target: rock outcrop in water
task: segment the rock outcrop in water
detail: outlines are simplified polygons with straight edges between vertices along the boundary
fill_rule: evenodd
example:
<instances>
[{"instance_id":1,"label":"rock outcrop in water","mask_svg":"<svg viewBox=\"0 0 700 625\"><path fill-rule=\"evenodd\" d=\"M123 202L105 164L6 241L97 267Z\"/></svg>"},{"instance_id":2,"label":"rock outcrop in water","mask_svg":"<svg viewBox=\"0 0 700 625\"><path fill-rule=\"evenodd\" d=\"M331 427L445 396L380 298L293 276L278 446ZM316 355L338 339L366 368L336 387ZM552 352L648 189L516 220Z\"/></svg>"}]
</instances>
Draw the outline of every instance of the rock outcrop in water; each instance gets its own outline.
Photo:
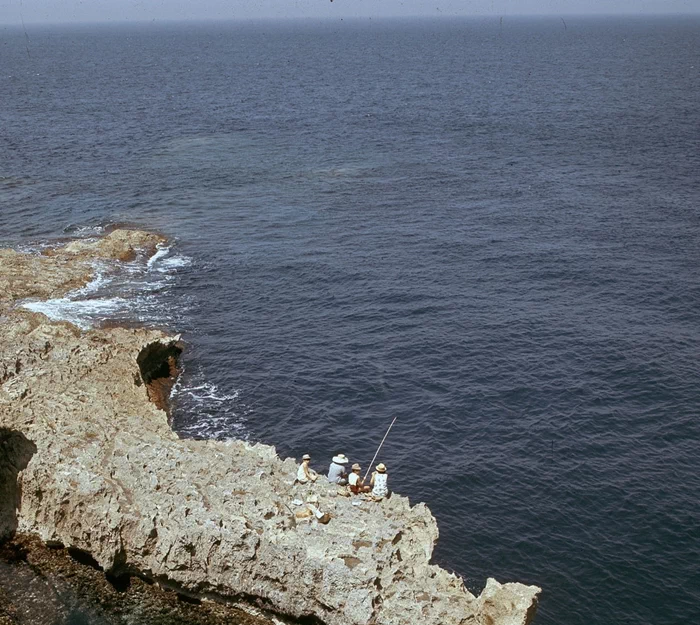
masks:
<instances>
[{"instance_id":1,"label":"rock outcrop in water","mask_svg":"<svg viewBox=\"0 0 700 625\"><path fill-rule=\"evenodd\" d=\"M16 305L24 297L58 297L90 280L94 259L132 259L138 250L153 251L162 238L146 233L118 230L101 240L74 242L41 257L0 250L0 472L2 501L0 533L21 532L89 554L111 576L137 573L194 596L252 604L310 623L333 625L522 625L531 621L539 588L516 583L502 585L492 579L478 598L467 591L459 578L429 563L438 532L436 523L425 504L410 506L407 498L396 495L379 503L352 501L323 479L313 486L294 486L296 466L292 459L280 460L273 447L239 441L226 442L181 440L170 429L163 402L183 346L177 338L156 330L117 328L82 331L66 322L53 322ZM332 515L329 524L318 523L307 502Z\"/></svg>"}]
</instances>

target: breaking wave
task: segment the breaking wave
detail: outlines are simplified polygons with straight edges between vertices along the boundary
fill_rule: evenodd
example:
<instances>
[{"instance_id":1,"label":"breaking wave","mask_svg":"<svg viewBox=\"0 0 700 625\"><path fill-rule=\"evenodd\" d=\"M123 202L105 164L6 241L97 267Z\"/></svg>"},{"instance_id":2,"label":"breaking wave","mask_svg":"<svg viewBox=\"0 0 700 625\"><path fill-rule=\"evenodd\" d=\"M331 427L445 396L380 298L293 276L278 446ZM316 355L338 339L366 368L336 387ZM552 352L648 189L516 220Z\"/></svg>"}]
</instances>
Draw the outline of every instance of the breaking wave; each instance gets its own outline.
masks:
<instances>
[{"instance_id":1,"label":"breaking wave","mask_svg":"<svg viewBox=\"0 0 700 625\"><path fill-rule=\"evenodd\" d=\"M68 224L63 230L63 232L77 238L83 238L99 236L105 234L107 224L88 225L74 224Z\"/></svg>"}]
</instances>

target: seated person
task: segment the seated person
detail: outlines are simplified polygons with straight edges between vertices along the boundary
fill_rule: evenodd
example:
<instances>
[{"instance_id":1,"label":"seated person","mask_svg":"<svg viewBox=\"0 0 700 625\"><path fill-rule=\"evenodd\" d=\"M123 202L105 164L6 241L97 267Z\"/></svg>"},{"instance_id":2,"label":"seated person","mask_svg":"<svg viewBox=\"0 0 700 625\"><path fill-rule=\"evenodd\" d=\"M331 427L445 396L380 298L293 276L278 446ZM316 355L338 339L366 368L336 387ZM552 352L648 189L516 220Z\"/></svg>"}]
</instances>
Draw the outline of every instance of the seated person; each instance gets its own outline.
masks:
<instances>
[{"instance_id":1,"label":"seated person","mask_svg":"<svg viewBox=\"0 0 700 625\"><path fill-rule=\"evenodd\" d=\"M370 485L372 488L371 493L372 497L378 500L384 498L388 493L388 485L387 487L388 475L386 472L386 467L382 462L376 466L376 470L372 475Z\"/></svg>"},{"instance_id":2,"label":"seated person","mask_svg":"<svg viewBox=\"0 0 700 625\"><path fill-rule=\"evenodd\" d=\"M361 468L359 464L356 463L352 465L352 472L349 474L348 479L349 488L352 493L357 494L371 491L369 486L364 486L362 478L360 476L361 472Z\"/></svg>"},{"instance_id":3,"label":"seated person","mask_svg":"<svg viewBox=\"0 0 700 625\"><path fill-rule=\"evenodd\" d=\"M302 458L302 463L299 465L296 479L298 483L305 484L310 482L314 482L318 479L318 474L314 470L309 467L311 458L309 454L305 454Z\"/></svg>"},{"instance_id":4,"label":"seated person","mask_svg":"<svg viewBox=\"0 0 700 625\"><path fill-rule=\"evenodd\" d=\"M329 481L340 485L347 485L347 474L345 470L345 466L348 462L347 457L342 453L333 457L332 462L329 467L328 478Z\"/></svg>"}]
</instances>

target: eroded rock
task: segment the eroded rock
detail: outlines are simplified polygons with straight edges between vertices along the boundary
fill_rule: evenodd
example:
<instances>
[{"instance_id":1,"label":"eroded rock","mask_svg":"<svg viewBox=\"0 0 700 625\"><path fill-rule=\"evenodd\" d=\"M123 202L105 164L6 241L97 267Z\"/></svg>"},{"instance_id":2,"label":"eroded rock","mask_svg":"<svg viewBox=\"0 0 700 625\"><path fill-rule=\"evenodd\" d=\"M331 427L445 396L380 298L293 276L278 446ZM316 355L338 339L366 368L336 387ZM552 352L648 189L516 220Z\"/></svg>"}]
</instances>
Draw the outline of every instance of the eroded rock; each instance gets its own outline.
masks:
<instances>
[{"instance_id":1,"label":"eroded rock","mask_svg":"<svg viewBox=\"0 0 700 625\"><path fill-rule=\"evenodd\" d=\"M73 241L62 247L54 248L47 253L53 256L70 256L85 259L91 259L129 261L134 260L140 252L149 256L155 253L157 246L166 242L166 238L154 233L132 230L116 229L103 238Z\"/></svg>"},{"instance_id":2,"label":"eroded rock","mask_svg":"<svg viewBox=\"0 0 700 625\"><path fill-rule=\"evenodd\" d=\"M17 530L88 553L107 573L117 576L132 572L172 584L192 595L255 603L275 612L330 625L467 625L525 625L533 616L538 587L489 581L480 598L473 597L459 578L429 563L439 530L425 504L410 506L407 498L395 494L382 502L355 504L322 478L316 485L295 485L296 464L292 459L280 460L272 446L235 442L180 440L169 427L162 399L176 372L176 360L182 345L177 338L149 329L120 328L80 331L67 323L52 323L41 315L12 307L6 303L0 334L0 427L21 433L36 449L16 477L20 494L15 519ZM121 234L108 243L70 244L47 260L69 268L68 255L74 255L81 272L84 258L117 257L135 241L153 241L152 235ZM32 290L49 298L67 287L57 269L46 284L13 285L12 299ZM306 501L311 494L332 518L326 526L311 516L297 516L294 500Z\"/></svg>"},{"instance_id":3,"label":"eroded rock","mask_svg":"<svg viewBox=\"0 0 700 625\"><path fill-rule=\"evenodd\" d=\"M24 254L12 250L2 249L0 253L0 304L7 304L22 298L35 298L46 299L62 295L67 292L84 286L91 278L93 271L91 266L87 261L78 259L50 258L44 256Z\"/></svg>"},{"instance_id":4,"label":"eroded rock","mask_svg":"<svg viewBox=\"0 0 700 625\"><path fill-rule=\"evenodd\" d=\"M175 339L167 344L159 341L146 345L137 356L137 362L140 372L140 376L135 376L135 382L138 386L141 382L146 385L148 397L161 410L167 411L169 406L169 398L174 384L180 372L178 368L178 359L182 351L183 345Z\"/></svg>"}]
</instances>

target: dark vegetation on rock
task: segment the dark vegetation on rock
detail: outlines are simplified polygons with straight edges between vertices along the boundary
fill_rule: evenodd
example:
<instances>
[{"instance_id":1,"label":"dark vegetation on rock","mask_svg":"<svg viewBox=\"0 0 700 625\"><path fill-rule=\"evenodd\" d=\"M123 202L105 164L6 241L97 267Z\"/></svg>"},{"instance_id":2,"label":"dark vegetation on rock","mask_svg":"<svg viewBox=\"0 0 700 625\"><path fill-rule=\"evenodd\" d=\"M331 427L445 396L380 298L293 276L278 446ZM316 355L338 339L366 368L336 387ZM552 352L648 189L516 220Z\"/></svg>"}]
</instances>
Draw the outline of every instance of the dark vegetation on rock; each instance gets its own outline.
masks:
<instances>
[{"instance_id":1,"label":"dark vegetation on rock","mask_svg":"<svg viewBox=\"0 0 700 625\"><path fill-rule=\"evenodd\" d=\"M74 558L75 552L65 548L48 548L37 538L19 534L12 540L0 545L0 625L61 625L88 622L103 625L233 625L274 625L269 619L248 614L234 607L207 601L195 600L136 576L130 578L127 588L117 586L97 567L82 563ZM7 582L8 577L14 578L18 583Z\"/></svg>"}]
</instances>

